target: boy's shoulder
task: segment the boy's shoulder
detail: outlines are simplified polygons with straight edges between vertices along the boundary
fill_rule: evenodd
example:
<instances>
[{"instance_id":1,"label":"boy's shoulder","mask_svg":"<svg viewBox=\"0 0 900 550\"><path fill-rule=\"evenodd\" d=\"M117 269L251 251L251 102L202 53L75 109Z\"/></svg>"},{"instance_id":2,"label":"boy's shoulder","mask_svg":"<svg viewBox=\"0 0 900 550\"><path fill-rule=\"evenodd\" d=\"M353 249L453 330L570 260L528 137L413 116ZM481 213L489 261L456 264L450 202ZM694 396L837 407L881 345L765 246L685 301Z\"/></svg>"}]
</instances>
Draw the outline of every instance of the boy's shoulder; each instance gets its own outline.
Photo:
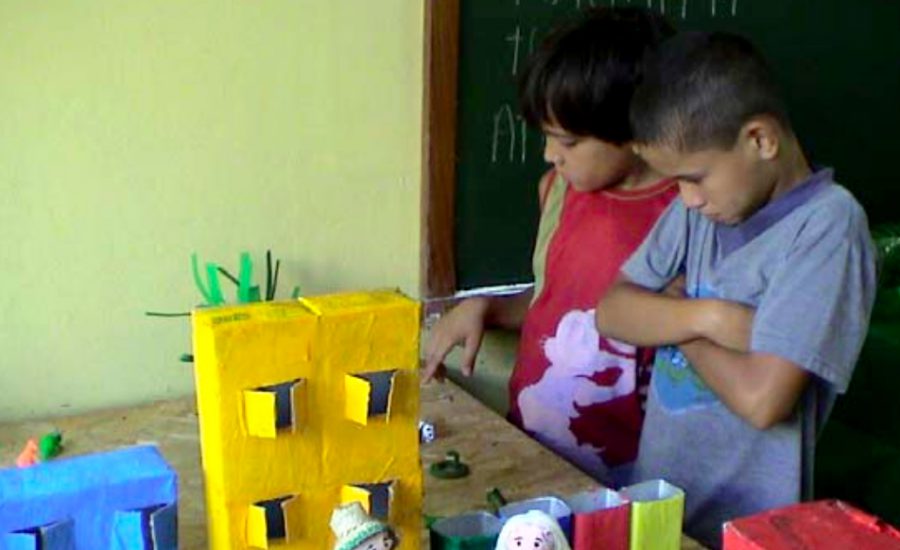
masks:
<instances>
[{"instance_id":1,"label":"boy's shoulder","mask_svg":"<svg viewBox=\"0 0 900 550\"><path fill-rule=\"evenodd\" d=\"M544 216L548 211L555 216L557 211L560 207L564 196L569 184L565 180L556 170L551 168L544 173L538 183L538 198L540 211Z\"/></svg>"},{"instance_id":2,"label":"boy's shoulder","mask_svg":"<svg viewBox=\"0 0 900 550\"><path fill-rule=\"evenodd\" d=\"M795 261L816 262L832 257L835 251L848 245L868 247L870 239L867 216L862 206L847 188L829 179L820 189L801 203L770 219L754 220L757 224L744 228L748 239L757 241L756 246L746 249L747 254L773 255L790 263ZM724 237L720 231L719 236Z\"/></svg>"},{"instance_id":3,"label":"boy's shoulder","mask_svg":"<svg viewBox=\"0 0 900 550\"><path fill-rule=\"evenodd\" d=\"M836 211L857 214L864 214L861 204L856 199L854 196L846 187L832 179L827 182L828 184L821 193L814 195L810 203L818 202L822 207L834 209Z\"/></svg>"},{"instance_id":4,"label":"boy's shoulder","mask_svg":"<svg viewBox=\"0 0 900 550\"><path fill-rule=\"evenodd\" d=\"M868 228L867 216L862 206L848 189L842 185L832 180L818 193L813 196L805 203L796 209L797 221L805 227L813 228L817 226L827 227L834 231L856 231Z\"/></svg>"}]
</instances>

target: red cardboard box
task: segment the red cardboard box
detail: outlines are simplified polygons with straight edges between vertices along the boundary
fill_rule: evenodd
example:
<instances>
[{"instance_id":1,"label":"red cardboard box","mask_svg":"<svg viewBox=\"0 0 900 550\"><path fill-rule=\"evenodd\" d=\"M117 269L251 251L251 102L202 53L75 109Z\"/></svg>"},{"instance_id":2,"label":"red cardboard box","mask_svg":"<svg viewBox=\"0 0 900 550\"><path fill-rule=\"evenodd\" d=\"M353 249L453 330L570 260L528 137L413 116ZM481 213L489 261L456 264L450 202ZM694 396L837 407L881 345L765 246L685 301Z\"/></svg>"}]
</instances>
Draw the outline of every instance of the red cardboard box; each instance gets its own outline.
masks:
<instances>
[{"instance_id":1,"label":"red cardboard box","mask_svg":"<svg viewBox=\"0 0 900 550\"><path fill-rule=\"evenodd\" d=\"M900 531L877 518L857 509L842 501L828 500L798 504L742 518L726 523L723 530L723 550L830 550L900 550Z\"/></svg>"}]
</instances>

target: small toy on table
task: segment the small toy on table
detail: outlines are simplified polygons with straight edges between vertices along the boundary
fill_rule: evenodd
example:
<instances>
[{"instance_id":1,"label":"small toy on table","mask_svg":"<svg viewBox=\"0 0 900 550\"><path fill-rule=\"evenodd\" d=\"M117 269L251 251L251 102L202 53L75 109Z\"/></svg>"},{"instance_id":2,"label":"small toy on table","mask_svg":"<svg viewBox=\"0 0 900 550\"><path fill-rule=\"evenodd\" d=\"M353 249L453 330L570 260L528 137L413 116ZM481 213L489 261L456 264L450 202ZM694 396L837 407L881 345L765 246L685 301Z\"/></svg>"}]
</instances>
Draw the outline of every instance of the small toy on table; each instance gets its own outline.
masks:
<instances>
[{"instance_id":1,"label":"small toy on table","mask_svg":"<svg viewBox=\"0 0 900 550\"><path fill-rule=\"evenodd\" d=\"M27 441L25 446L16 459L16 465L21 468L29 467L56 457L62 452L62 434L58 431L54 431L44 435L38 440L32 438Z\"/></svg>"},{"instance_id":2,"label":"small toy on table","mask_svg":"<svg viewBox=\"0 0 900 550\"><path fill-rule=\"evenodd\" d=\"M431 422L424 420L420 420L418 424L419 435L420 439L420 443L426 444L434 441L437 435L435 425Z\"/></svg>"},{"instance_id":3,"label":"small toy on table","mask_svg":"<svg viewBox=\"0 0 900 550\"><path fill-rule=\"evenodd\" d=\"M470 469L468 465L461 461L459 453L453 450L449 450L446 454L445 458L432 464L429 469L430 474L435 477L441 479L457 479L465 477L469 475Z\"/></svg>"}]
</instances>

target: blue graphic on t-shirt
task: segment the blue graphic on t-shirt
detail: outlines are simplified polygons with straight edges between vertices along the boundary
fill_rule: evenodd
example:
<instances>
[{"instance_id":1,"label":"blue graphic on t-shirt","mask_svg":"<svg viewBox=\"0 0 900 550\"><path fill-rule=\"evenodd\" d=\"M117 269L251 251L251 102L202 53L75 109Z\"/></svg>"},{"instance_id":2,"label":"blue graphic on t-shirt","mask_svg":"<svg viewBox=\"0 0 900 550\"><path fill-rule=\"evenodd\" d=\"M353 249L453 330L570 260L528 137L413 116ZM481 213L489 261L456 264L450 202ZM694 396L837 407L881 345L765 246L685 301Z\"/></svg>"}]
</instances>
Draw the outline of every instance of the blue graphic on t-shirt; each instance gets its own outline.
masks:
<instances>
[{"instance_id":1,"label":"blue graphic on t-shirt","mask_svg":"<svg viewBox=\"0 0 900 550\"><path fill-rule=\"evenodd\" d=\"M661 407L670 412L676 412L707 407L718 402L718 398L706 385L700 378L678 347L674 346L665 346L657 349L653 370L652 386ZM688 294L690 298L715 298L716 294L710 287L689 289Z\"/></svg>"}]
</instances>

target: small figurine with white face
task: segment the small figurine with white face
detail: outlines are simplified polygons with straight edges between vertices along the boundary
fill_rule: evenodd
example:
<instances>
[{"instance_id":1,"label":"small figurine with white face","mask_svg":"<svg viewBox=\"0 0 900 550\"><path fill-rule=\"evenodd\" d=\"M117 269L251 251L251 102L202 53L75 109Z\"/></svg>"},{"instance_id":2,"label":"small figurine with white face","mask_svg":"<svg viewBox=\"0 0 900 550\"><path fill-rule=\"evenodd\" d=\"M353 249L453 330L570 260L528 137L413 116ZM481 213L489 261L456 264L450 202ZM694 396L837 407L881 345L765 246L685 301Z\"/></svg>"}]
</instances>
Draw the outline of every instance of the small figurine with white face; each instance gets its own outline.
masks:
<instances>
[{"instance_id":1,"label":"small figurine with white face","mask_svg":"<svg viewBox=\"0 0 900 550\"><path fill-rule=\"evenodd\" d=\"M496 550L571 550L569 545L559 525L555 519L542 511L533 510L509 518L504 525L499 535Z\"/></svg>"},{"instance_id":2,"label":"small figurine with white face","mask_svg":"<svg viewBox=\"0 0 900 550\"><path fill-rule=\"evenodd\" d=\"M396 540L391 532L387 531L383 531L371 536L353 548L356 550L391 550L394 548Z\"/></svg>"},{"instance_id":3,"label":"small figurine with white face","mask_svg":"<svg viewBox=\"0 0 900 550\"><path fill-rule=\"evenodd\" d=\"M330 520L330 526L335 535L336 539L334 550L393 550L399 541L389 526L369 516L359 502L353 502L335 509Z\"/></svg>"}]
</instances>

